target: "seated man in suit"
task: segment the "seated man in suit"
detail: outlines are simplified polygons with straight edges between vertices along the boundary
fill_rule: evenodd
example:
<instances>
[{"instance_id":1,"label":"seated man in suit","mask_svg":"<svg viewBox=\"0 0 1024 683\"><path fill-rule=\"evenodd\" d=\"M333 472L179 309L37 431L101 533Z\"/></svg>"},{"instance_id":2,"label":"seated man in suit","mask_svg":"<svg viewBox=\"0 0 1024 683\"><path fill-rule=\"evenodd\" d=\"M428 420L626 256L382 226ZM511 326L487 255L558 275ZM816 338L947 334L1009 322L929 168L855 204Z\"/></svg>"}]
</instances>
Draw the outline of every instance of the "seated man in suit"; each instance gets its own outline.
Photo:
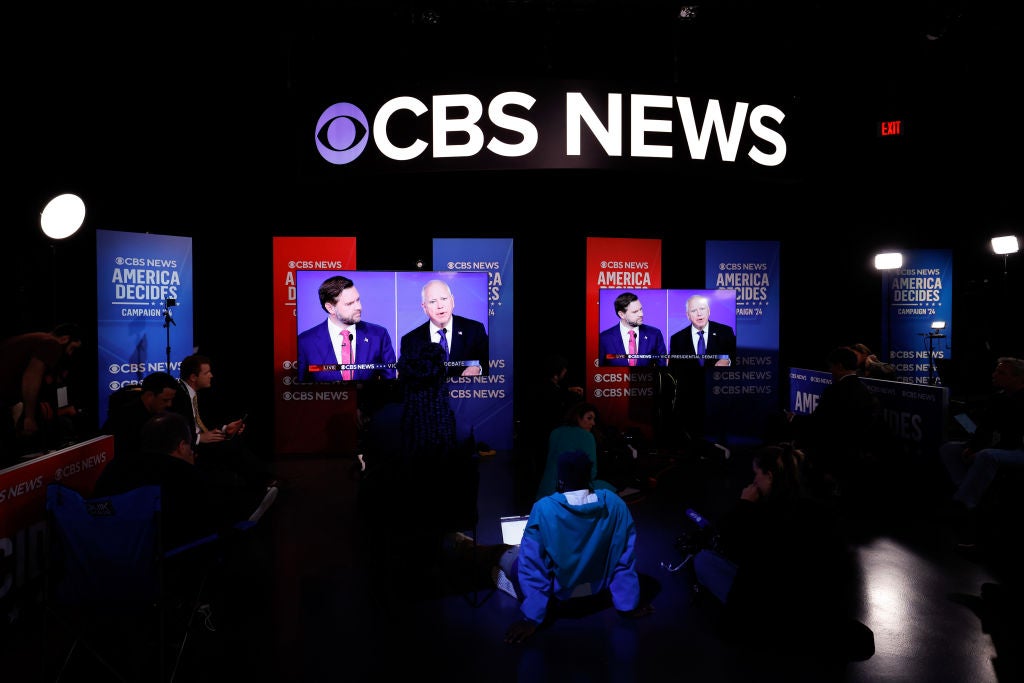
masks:
<instances>
[{"instance_id":1,"label":"seated man in suit","mask_svg":"<svg viewBox=\"0 0 1024 683\"><path fill-rule=\"evenodd\" d=\"M241 436L245 430L245 422L240 418L224 424L219 420L206 424L200 410L200 395L211 389L213 376L211 359L204 355L192 354L181 361L178 389L173 399L171 409L184 417L192 435L197 465L224 486L237 488L242 496L250 503L262 498L267 486L280 484L271 473L269 465L249 448Z\"/></svg>"},{"instance_id":2,"label":"seated man in suit","mask_svg":"<svg viewBox=\"0 0 1024 683\"><path fill-rule=\"evenodd\" d=\"M302 332L298 338L298 382L327 382L355 380L392 379L396 377L396 356L390 334L384 326L362 321L362 305L359 292L352 280L340 275L327 278L318 289L320 302L328 317L323 322ZM355 368L338 368L339 365L374 366Z\"/></svg>"},{"instance_id":3,"label":"seated man in suit","mask_svg":"<svg viewBox=\"0 0 1024 683\"><path fill-rule=\"evenodd\" d=\"M100 431L114 437L114 457L134 456L141 451L141 434L143 425L153 416L170 409L179 388L178 381L167 372L157 371L146 376L138 387L123 387L117 395L122 391L128 394L123 402L112 403L110 412Z\"/></svg>"},{"instance_id":4,"label":"seated man in suit","mask_svg":"<svg viewBox=\"0 0 1024 683\"><path fill-rule=\"evenodd\" d=\"M213 485L196 465L189 429L183 417L173 412L167 411L151 415L140 428L139 442L140 450L128 457L115 451L115 456L103 469L94 488L94 496L115 495L145 485L159 485L161 489L161 513L163 524L163 540L165 547L172 548L215 532L234 521L243 518L244 508L232 509L230 499L221 495L214 495Z\"/></svg>"},{"instance_id":5,"label":"seated man in suit","mask_svg":"<svg viewBox=\"0 0 1024 683\"><path fill-rule=\"evenodd\" d=\"M618 324L601 332L599 338L599 364L603 366L667 366L667 351L661 330L650 325L643 324L643 307L637 295L632 292L624 292L615 298L614 307L619 319ZM627 357L627 355L649 356L641 359Z\"/></svg>"},{"instance_id":6,"label":"seated man in suit","mask_svg":"<svg viewBox=\"0 0 1024 683\"><path fill-rule=\"evenodd\" d=\"M421 290L421 305L429 320L402 336L399 355L413 354L418 347L430 343L439 343L446 352L446 376L471 376L488 374L489 362L489 342L486 329L481 322L453 314L455 301L448 284L442 280L435 279L427 282Z\"/></svg>"}]
</instances>

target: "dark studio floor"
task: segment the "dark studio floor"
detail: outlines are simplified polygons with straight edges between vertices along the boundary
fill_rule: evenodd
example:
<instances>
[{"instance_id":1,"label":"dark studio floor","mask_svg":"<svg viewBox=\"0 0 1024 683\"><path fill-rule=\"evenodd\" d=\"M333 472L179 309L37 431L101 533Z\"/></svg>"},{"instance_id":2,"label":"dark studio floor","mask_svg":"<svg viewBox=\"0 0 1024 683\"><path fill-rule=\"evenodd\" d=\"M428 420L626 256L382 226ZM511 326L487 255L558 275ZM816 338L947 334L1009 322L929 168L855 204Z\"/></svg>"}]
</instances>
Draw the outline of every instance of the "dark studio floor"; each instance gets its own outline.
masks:
<instances>
[{"instance_id":1,"label":"dark studio floor","mask_svg":"<svg viewBox=\"0 0 1024 683\"><path fill-rule=\"evenodd\" d=\"M240 639L206 632L195 639L177 680L360 681L395 680L394 675L479 681L648 681L669 679L697 681L970 681L974 683L1021 681L1021 610L1019 575L1010 554L965 556L952 549L950 531L920 502L887 505L871 524L850 526L849 542L860 575L858 585L849 586L854 615L874 633L874 652L865 658L813 657L797 645L792 651L755 652L723 639L716 629L715 605L694 598L683 573L666 569L682 559L674 545L684 527L686 507L694 507L713 519L749 480L749 462L738 448L729 460L649 455L641 471L657 480L634 497L630 505L638 525L640 569L654 595L655 615L636 621L623 620L611 609L562 616L521 646L502 643L504 628L519 616L516 601L502 593L463 585L464 593L417 570L417 562L382 529L363 536L358 520L357 491L362 484L353 460L341 458L297 458L278 462L276 470L289 485L262 524L272 555L271 589L263 606L255 597ZM480 476L478 542L499 542L498 516L521 511L513 481L514 455L501 452L479 460ZM25 681L42 680L35 621L28 615L4 645L5 672L21 672ZM63 680L106 680L83 665ZM367 548L375 548L377 561L368 561ZM407 517L413 525L418 514L410 508Z\"/></svg>"}]
</instances>

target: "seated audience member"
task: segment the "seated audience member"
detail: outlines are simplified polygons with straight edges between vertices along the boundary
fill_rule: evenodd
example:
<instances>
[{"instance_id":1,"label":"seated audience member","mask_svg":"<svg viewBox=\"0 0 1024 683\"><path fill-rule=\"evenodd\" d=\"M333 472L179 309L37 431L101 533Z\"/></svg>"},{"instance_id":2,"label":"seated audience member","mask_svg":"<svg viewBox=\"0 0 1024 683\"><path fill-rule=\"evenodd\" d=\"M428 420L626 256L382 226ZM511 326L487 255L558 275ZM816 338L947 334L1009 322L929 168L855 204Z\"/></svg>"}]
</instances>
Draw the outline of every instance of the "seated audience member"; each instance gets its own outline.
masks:
<instances>
[{"instance_id":1,"label":"seated audience member","mask_svg":"<svg viewBox=\"0 0 1024 683\"><path fill-rule=\"evenodd\" d=\"M893 381L897 381L897 375L895 366L890 363L883 362L865 345L861 343L856 343L849 346L853 350L857 357L857 376Z\"/></svg>"},{"instance_id":2,"label":"seated audience member","mask_svg":"<svg viewBox=\"0 0 1024 683\"><path fill-rule=\"evenodd\" d=\"M568 363L564 356L557 354L548 354L542 358L538 367L538 373L527 392L520 440L525 447L521 449L523 460L521 464L522 486L525 491L525 499L532 502L546 464L548 440L553 429L562 424L570 407L583 400L583 387L567 385Z\"/></svg>"},{"instance_id":3,"label":"seated audience member","mask_svg":"<svg viewBox=\"0 0 1024 683\"><path fill-rule=\"evenodd\" d=\"M504 637L505 643L519 643L531 637L558 605L573 598L594 595L606 596L622 617L636 618L650 615L655 609L641 597L641 584L637 569L635 522L627 504L611 491L592 489L590 478L592 462L586 453L571 450L559 456L557 471L558 491L535 502L520 545L480 547L479 558L496 564L492 571L497 587L519 600L522 619L509 626Z\"/></svg>"},{"instance_id":4,"label":"seated audience member","mask_svg":"<svg viewBox=\"0 0 1024 683\"><path fill-rule=\"evenodd\" d=\"M956 510L960 546L968 549L976 545L978 508L985 502L986 495L1000 473L1009 470L1024 472L1024 360L1010 357L1000 357L991 377L995 393L991 395L983 409L974 415L975 431L968 440L954 440L941 445L939 451L940 459L956 489L952 497Z\"/></svg>"},{"instance_id":5,"label":"seated audience member","mask_svg":"<svg viewBox=\"0 0 1024 683\"><path fill-rule=\"evenodd\" d=\"M804 495L800 484L799 459L788 444L761 447L752 453L753 481L742 489L739 499L718 524L719 542L715 548L702 548L693 558L693 570L697 581L723 605L727 633L742 640L754 637L762 630L766 619L771 619L781 641L806 642L813 637L815 644L826 644L847 633L850 622L845 613L843 598L849 574L844 540L836 521L823 507Z\"/></svg>"},{"instance_id":6,"label":"seated audience member","mask_svg":"<svg viewBox=\"0 0 1024 683\"><path fill-rule=\"evenodd\" d=\"M172 593L191 597L205 581L204 598L209 601L216 619L207 615L207 622L230 639L254 618L266 618L266 596L270 594L270 556L259 537L254 534L233 531L235 523L248 519L255 508L250 501L239 498L232 489L226 490L197 466L192 449L193 435L185 419L178 413L167 411L151 417L141 429L141 451L132 457L115 457L106 464L94 488L94 496L114 495L144 485L159 485L161 489L162 546L166 549L174 549L214 534L220 534L219 543L208 543L186 550L165 564L166 578Z\"/></svg>"},{"instance_id":7,"label":"seated audience member","mask_svg":"<svg viewBox=\"0 0 1024 683\"><path fill-rule=\"evenodd\" d=\"M141 434L143 426L152 417L170 409L179 386L177 380L168 373L159 371L150 374L143 378L138 389L132 387L120 389L117 395L124 391L124 402L112 401L107 419L101 429L102 433L112 435L114 439L114 456L131 456L141 451Z\"/></svg>"},{"instance_id":8,"label":"seated audience member","mask_svg":"<svg viewBox=\"0 0 1024 683\"><path fill-rule=\"evenodd\" d=\"M213 477L221 480L225 485L232 483L246 494L252 502L258 502L263 496L268 486L278 486L280 482L274 477L268 464L249 448L243 436L245 432L245 422L240 418L225 423L220 420L203 419L200 407L200 397L204 391L211 389L214 376L210 358L204 355L195 354L185 357L180 366L180 378L171 409L184 417L194 437L193 445L197 464Z\"/></svg>"},{"instance_id":9,"label":"seated audience member","mask_svg":"<svg viewBox=\"0 0 1024 683\"><path fill-rule=\"evenodd\" d=\"M159 485L161 489L161 514L163 525L163 543L166 548L173 548L218 531L249 514L241 509L232 509L225 496L217 495L211 482L195 464L191 435L184 419L174 412L162 412L150 417L140 429L139 444L140 450L127 456L115 450L114 458L106 464L97 481L94 490L94 496L114 495L145 485Z\"/></svg>"},{"instance_id":10,"label":"seated audience member","mask_svg":"<svg viewBox=\"0 0 1024 683\"><path fill-rule=\"evenodd\" d=\"M537 500L556 492L559 455L571 451L580 451L586 454L592 463L591 484L594 488L616 491L618 487L599 478L597 440L593 432L598 419L596 406L588 402L578 402L569 409L561 425L552 430L549 436L546 465L534 499Z\"/></svg>"},{"instance_id":11,"label":"seated audience member","mask_svg":"<svg viewBox=\"0 0 1024 683\"><path fill-rule=\"evenodd\" d=\"M836 347L828 355L826 361L832 376L832 384L824 389L813 412L807 415L786 414L790 422L791 436L795 446L805 453L805 471L809 487L826 492L847 483L864 480L864 470L878 445L881 427L877 400L857 376L857 356L850 347Z\"/></svg>"}]
</instances>

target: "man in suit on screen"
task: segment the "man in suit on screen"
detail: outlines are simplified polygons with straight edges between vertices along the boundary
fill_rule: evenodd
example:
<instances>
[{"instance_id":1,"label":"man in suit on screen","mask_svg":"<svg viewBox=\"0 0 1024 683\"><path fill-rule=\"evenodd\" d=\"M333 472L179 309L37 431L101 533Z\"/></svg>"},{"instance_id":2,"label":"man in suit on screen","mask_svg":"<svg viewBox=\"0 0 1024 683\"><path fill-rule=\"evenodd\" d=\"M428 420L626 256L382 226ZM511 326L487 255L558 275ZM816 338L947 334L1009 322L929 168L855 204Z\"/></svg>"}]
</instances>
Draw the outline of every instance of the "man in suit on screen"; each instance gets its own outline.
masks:
<instances>
[{"instance_id":1,"label":"man in suit on screen","mask_svg":"<svg viewBox=\"0 0 1024 683\"><path fill-rule=\"evenodd\" d=\"M631 292L624 292L614 299L614 307L619 320L618 324L601 332L599 336L599 364L603 366L667 366L667 351L661 329L643 323L643 307L637 295ZM630 352L631 343L634 348ZM628 356L644 356L639 358Z\"/></svg>"},{"instance_id":2,"label":"man in suit on screen","mask_svg":"<svg viewBox=\"0 0 1024 683\"><path fill-rule=\"evenodd\" d=\"M384 326L362 321L362 305L359 292L351 279L340 275L327 278L318 289L320 302L327 315L324 321L300 334L298 338L298 382L331 382L353 380L393 379L397 376L395 351L389 332ZM341 364L356 367L340 368Z\"/></svg>"},{"instance_id":3,"label":"man in suit on screen","mask_svg":"<svg viewBox=\"0 0 1024 683\"><path fill-rule=\"evenodd\" d=\"M708 296L696 293L686 299L686 313L690 324L670 336L669 353L669 370L676 382L676 399L674 409L677 424L681 424L689 437L703 437L706 406L707 374L717 366L730 366L736 353L736 334L731 326L711 320Z\"/></svg>"},{"instance_id":4,"label":"man in suit on screen","mask_svg":"<svg viewBox=\"0 0 1024 683\"><path fill-rule=\"evenodd\" d=\"M401 337L400 355L414 352L419 346L429 343L438 343L447 348L446 376L472 376L488 374L489 362L489 341L486 329L481 322L454 314L455 301L448 283L442 280L436 279L426 282L421 291L421 306L428 320Z\"/></svg>"}]
</instances>

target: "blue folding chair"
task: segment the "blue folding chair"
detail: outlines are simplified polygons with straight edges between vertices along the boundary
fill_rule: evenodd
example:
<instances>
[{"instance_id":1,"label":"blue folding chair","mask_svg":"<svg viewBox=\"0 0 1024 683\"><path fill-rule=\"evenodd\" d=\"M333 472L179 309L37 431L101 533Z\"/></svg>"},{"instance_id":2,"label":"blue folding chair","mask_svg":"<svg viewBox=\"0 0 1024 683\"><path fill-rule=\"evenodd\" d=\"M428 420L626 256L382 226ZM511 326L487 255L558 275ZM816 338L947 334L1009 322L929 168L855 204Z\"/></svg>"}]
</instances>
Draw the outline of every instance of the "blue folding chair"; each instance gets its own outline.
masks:
<instances>
[{"instance_id":1,"label":"blue folding chair","mask_svg":"<svg viewBox=\"0 0 1024 683\"><path fill-rule=\"evenodd\" d=\"M57 672L46 671L46 680L59 681L71 668L76 652L84 649L115 681L174 681L190 634L198 624L197 615L204 614L204 592L209 574L223 561L222 552L239 538L227 540L220 534L211 534L168 550L163 547L161 533L161 498L159 485L146 485L118 494L87 499L73 489L57 483L48 485L46 505L49 553L45 586L47 649L59 648L64 657L45 657L44 670L59 660ZM272 487L248 518L233 524L233 535L254 529L275 500L279 490ZM57 640L57 629L50 629L51 622L62 626L63 642Z\"/></svg>"}]
</instances>

